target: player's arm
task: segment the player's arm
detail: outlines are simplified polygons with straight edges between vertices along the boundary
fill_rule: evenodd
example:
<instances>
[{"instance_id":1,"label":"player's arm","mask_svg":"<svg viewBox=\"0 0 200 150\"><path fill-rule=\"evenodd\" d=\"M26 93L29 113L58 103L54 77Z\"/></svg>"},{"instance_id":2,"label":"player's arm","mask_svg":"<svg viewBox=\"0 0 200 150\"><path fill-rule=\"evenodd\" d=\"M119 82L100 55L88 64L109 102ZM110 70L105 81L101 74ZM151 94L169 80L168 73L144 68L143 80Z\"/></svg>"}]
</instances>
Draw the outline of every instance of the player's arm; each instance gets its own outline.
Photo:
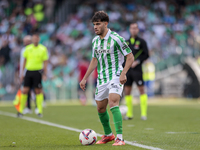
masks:
<instances>
[{"instance_id":1,"label":"player's arm","mask_svg":"<svg viewBox=\"0 0 200 150\"><path fill-rule=\"evenodd\" d=\"M83 91L85 90L85 88L86 82L91 73L92 73L97 66L98 60L97 62L97 58L93 57L91 61L89 66L85 75L80 83L80 86Z\"/></svg>"},{"instance_id":2,"label":"player's arm","mask_svg":"<svg viewBox=\"0 0 200 150\"><path fill-rule=\"evenodd\" d=\"M22 72L20 77L20 81L22 84L24 77L24 72L26 64L26 58L24 58L22 69Z\"/></svg>"},{"instance_id":3,"label":"player's arm","mask_svg":"<svg viewBox=\"0 0 200 150\"><path fill-rule=\"evenodd\" d=\"M142 46L141 44L143 52L143 53L144 54L140 55L139 59L135 59L138 60L139 63L143 63L142 62L149 58L149 53L146 41L144 40L142 40Z\"/></svg>"},{"instance_id":4,"label":"player's arm","mask_svg":"<svg viewBox=\"0 0 200 150\"><path fill-rule=\"evenodd\" d=\"M44 54L43 57L43 80L46 81L47 77L47 69L48 61L49 57L47 48L45 48L45 50L43 54Z\"/></svg>"},{"instance_id":5,"label":"player's arm","mask_svg":"<svg viewBox=\"0 0 200 150\"><path fill-rule=\"evenodd\" d=\"M47 69L48 61L47 59L45 62L44 60L44 64L43 67L44 65L43 72L44 70L43 74L43 76L44 74L43 79L46 80L47 73Z\"/></svg>"},{"instance_id":6,"label":"player's arm","mask_svg":"<svg viewBox=\"0 0 200 150\"><path fill-rule=\"evenodd\" d=\"M123 71L121 72L120 79L120 83L122 84L126 83L127 80L126 75L126 74L133 63L134 61L134 57L132 53L130 53L126 55L126 61Z\"/></svg>"}]
</instances>

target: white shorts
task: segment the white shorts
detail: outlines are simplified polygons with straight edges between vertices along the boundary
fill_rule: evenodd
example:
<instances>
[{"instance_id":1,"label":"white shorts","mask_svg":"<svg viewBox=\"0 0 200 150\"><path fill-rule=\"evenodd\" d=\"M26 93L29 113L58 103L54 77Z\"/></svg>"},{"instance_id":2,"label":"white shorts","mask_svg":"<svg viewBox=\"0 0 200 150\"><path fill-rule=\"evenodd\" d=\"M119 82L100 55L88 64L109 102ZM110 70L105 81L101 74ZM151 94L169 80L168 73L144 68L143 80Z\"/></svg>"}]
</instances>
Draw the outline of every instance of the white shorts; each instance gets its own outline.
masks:
<instances>
[{"instance_id":1,"label":"white shorts","mask_svg":"<svg viewBox=\"0 0 200 150\"><path fill-rule=\"evenodd\" d=\"M108 99L110 93L115 93L120 95L121 97L124 85L121 84L119 80L119 78L120 77L116 76L114 77L113 78L113 79L107 83L106 83L102 85L97 85L95 95L95 100L100 101L105 100L103 99Z\"/></svg>"}]
</instances>

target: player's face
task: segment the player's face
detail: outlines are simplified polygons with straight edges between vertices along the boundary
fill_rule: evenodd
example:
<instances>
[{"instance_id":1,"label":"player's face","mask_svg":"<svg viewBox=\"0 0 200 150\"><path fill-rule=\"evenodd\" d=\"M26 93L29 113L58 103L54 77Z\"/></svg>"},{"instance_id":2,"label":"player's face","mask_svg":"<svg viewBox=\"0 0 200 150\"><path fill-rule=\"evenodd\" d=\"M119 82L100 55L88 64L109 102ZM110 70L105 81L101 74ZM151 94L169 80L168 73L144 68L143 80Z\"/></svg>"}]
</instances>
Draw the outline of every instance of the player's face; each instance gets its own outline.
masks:
<instances>
[{"instance_id":1,"label":"player's face","mask_svg":"<svg viewBox=\"0 0 200 150\"><path fill-rule=\"evenodd\" d=\"M136 23L132 23L134 24L131 24L129 29L131 34L131 36L136 36L137 35L139 31L138 26Z\"/></svg>"},{"instance_id":2,"label":"player's face","mask_svg":"<svg viewBox=\"0 0 200 150\"><path fill-rule=\"evenodd\" d=\"M38 44L40 40L39 36L33 35L32 40L32 41L34 45L38 45Z\"/></svg>"},{"instance_id":3,"label":"player's face","mask_svg":"<svg viewBox=\"0 0 200 150\"><path fill-rule=\"evenodd\" d=\"M95 33L97 35L102 35L104 33L106 25L106 22L93 22Z\"/></svg>"}]
</instances>

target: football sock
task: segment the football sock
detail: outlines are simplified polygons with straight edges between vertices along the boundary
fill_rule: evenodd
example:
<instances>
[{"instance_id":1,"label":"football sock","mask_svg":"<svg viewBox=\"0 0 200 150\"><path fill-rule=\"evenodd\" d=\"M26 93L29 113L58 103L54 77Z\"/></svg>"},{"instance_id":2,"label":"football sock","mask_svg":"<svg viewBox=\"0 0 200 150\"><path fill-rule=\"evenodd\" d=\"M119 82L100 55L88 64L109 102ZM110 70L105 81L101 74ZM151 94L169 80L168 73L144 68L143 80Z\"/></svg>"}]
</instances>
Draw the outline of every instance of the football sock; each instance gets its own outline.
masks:
<instances>
[{"instance_id":1,"label":"football sock","mask_svg":"<svg viewBox=\"0 0 200 150\"><path fill-rule=\"evenodd\" d=\"M107 110L103 113L98 113L100 120L103 126L105 135L113 134L112 133L112 131L110 125L109 119L109 115L107 111Z\"/></svg>"},{"instance_id":2,"label":"football sock","mask_svg":"<svg viewBox=\"0 0 200 150\"><path fill-rule=\"evenodd\" d=\"M123 140L122 135L123 134L117 134L117 138L121 139L122 140Z\"/></svg>"},{"instance_id":3,"label":"football sock","mask_svg":"<svg viewBox=\"0 0 200 150\"><path fill-rule=\"evenodd\" d=\"M143 94L141 95L140 96L140 102L141 112L141 116L147 116L147 102L148 98L147 94Z\"/></svg>"},{"instance_id":4,"label":"football sock","mask_svg":"<svg viewBox=\"0 0 200 150\"><path fill-rule=\"evenodd\" d=\"M40 114L44 113L43 112L43 106L42 106L44 98L43 93L39 93L41 94L36 94L36 102L39 113Z\"/></svg>"},{"instance_id":5,"label":"football sock","mask_svg":"<svg viewBox=\"0 0 200 150\"><path fill-rule=\"evenodd\" d=\"M134 117L133 116L133 106L132 102L133 96L131 95L126 95L125 98L126 104L128 109L127 112L126 116L130 118Z\"/></svg>"},{"instance_id":6,"label":"football sock","mask_svg":"<svg viewBox=\"0 0 200 150\"><path fill-rule=\"evenodd\" d=\"M21 94L20 108L19 110L20 114L21 112L22 114L25 107L28 95L26 94Z\"/></svg>"},{"instance_id":7,"label":"football sock","mask_svg":"<svg viewBox=\"0 0 200 150\"><path fill-rule=\"evenodd\" d=\"M115 127L116 133L118 134L122 134L122 117L121 113L119 109L119 106L115 106L111 108L110 109L113 115L113 119Z\"/></svg>"}]
</instances>

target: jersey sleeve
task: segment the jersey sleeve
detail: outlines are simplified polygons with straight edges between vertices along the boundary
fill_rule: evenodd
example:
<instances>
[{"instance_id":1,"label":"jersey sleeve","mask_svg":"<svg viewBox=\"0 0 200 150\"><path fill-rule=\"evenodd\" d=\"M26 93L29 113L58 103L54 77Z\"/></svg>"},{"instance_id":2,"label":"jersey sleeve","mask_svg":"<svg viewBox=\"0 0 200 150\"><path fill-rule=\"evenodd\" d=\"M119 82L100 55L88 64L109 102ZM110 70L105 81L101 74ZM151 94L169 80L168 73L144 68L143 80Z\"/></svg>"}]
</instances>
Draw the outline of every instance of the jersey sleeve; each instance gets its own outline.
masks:
<instances>
[{"instance_id":1,"label":"jersey sleeve","mask_svg":"<svg viewBox=\"0 0 200 150\"><path fill-rule=\"evenodd\" d=\"M94 45L95 41L93 39L92 44L92 57L95 57L96 58L95 50Z\"/></svg>"},{"instance_id":2,"label":"jersey sleeve","mask_svg":"<svg viewBox=\"0 0 200 150\"><path fill-rule=\"evenodd\" d=\"M117 46L120 51L123 55L124 56L125 56L132 52L128 45L127 44L124 38L120 37L121 38L118 38L117 42Z\"/></svg>"},{"instance_id":3,"label":"jersey sleeve","mask_svg":"<svg viewBox=\"0 0 200 150\"><path fill-rule=\"evenodd\" d=\"M48 52L47 48L45 48L43 55L43 61L45 61L49 59Z\"/></svg>"},{"instance_id":4,"label":"jersey sleeve","mask_svg":"<svg viewBox=\"0 0 200 150\"><path fill-rule=\"evenodd\" d=\"M22 51L22 55L21 56L25 58L27 58L27 52L28 54L27 49L26 47L23 53Z\"/></svg>"}]
</instances>

